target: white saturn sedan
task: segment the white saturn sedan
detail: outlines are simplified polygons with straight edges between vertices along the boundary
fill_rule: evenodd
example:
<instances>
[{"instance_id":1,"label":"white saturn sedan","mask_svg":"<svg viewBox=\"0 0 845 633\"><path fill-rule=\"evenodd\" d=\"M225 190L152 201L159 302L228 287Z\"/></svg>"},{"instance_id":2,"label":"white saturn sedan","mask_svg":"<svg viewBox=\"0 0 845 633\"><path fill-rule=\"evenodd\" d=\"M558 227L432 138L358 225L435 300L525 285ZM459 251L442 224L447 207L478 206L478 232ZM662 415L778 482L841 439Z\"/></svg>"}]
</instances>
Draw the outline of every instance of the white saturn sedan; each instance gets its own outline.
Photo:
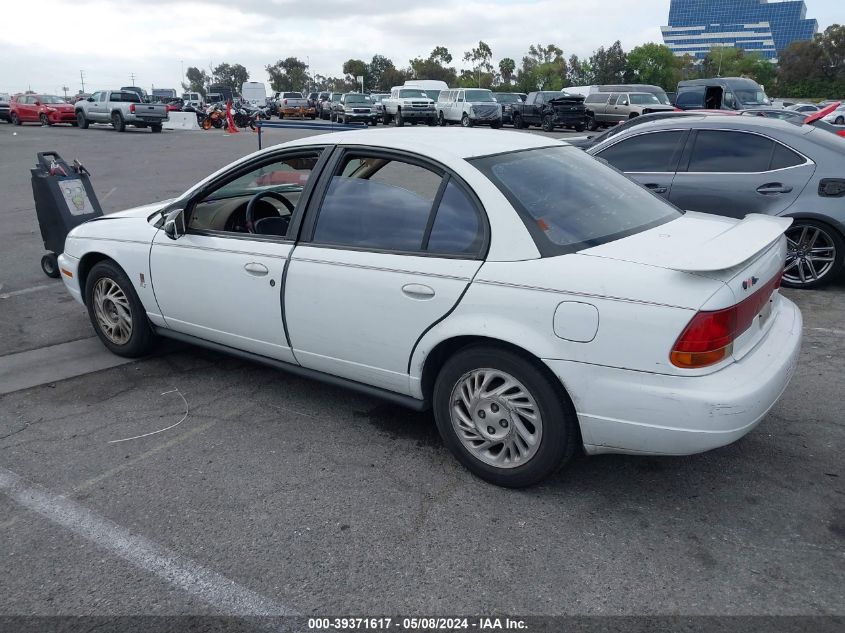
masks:
<instances>
[{"instance_id":1,"label":"white saturn sedan","mask_svg":"<svg viewBox=\"0 0 845 633\"><path fill-rule=\"evenodd\" d=\"M681 211L581 150L539 135L430 128L349 131L300 139L252 154L209 176L177 199L109 215L74 228L58 261L68 291L87 308L96 333L113 353L131 357L146 354L158 335L187 341L351 388L420 410L431 407L444 443L471 472L498 485L517 487L539 482L580 452L679 455L699 452L732 443L757 425L787 387L799 354L803 320L795 305L779 293L789 219L750 214L742 220Z\"/></svg>"}]
</instances>

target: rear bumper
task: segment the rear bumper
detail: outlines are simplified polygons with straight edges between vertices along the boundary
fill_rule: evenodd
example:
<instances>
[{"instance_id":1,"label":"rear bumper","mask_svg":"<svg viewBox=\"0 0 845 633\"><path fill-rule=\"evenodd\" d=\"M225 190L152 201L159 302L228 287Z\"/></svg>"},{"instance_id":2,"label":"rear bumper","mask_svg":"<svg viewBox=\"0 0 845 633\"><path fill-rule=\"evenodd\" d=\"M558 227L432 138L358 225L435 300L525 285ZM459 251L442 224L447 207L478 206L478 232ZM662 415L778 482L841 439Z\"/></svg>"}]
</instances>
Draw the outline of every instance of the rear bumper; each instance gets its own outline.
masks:
<instances>
[{"instance_id":1,"label":"rear bumper","mask_svg":"<svg viewBox=\"0 0 845 633\"><path fill-rule=\"evenodd\" d=\"M740 360L713 374L693 377L656 374L553 360L544 361L561 380L570 394L577 410L585 447L588 453L628 453L662 455L682 455L702 452L732 443L746 434L762 420L787 387L797 365L802 335L802 315L792 302L781 296L774 323L767 335L756 348Z\"/></svg>"}]
</instances>

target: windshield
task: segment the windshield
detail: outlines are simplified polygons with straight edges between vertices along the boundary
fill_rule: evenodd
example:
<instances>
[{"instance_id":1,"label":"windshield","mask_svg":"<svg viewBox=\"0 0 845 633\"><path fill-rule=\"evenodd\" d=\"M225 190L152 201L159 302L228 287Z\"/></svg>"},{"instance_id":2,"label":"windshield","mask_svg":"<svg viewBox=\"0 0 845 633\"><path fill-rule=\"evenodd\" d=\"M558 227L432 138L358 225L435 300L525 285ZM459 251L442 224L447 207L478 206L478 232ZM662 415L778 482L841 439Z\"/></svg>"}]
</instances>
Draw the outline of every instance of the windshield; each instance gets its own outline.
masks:
<instances>
[{"instance_id":1,"label":"windshield","mask_svg":"<svg viewBox=\"0 0 845 633\"><path fill-rule=\"evenodd\" d=\"M301 93L297 92L286 92L288 93L283 93L283 98L299 98L299 99L303 98Z\"/></svg>"},{"instance_id":2,"label":"windshield","mask_svg":"<svg viewBox=\"0 0 845 633\"><path fill-rule=\"evenodd\" d=\"M403 89L399 91L399 98L427 98L426 93L421 90L417 89Z\"/></svg>"},{"instance_id":3,"label":"windshield","mask_svg":"<svg viewBox=\"0 0 845 633\"><path fill-rule=\"evenodd\" d=\"M619 239L654 227L680 217L680 212L665 201L631 181L622 174L573 147L555 146L478 158L469 161L490 179L516 208L543 256L561 255Z\"/></svg>"},{"instance_id":4,"label":"windshield","mask_svg":"<svg viewBox=\"0 0 845 633\"><path fill-rule=\"evenodd\" d=\"M648 93L635 93L630 95L630 104L660 104L660 102L654 94Z\"/></svg>"},{"instance_id":5,"label":"windshield","mask_svg":"<svg viewBox=\"0 0 845 633\"><path fill-rule=\"evenodd\" d=\"M762 89L734 89L733 92L740 103L746 106L761 105L769 105L769 100L765 93Z\"/></svg>"},{"instance_id":6,"label":"windshield","mask_svg":"<svg viewBox=\"0 0 845 633\"><path fill-rule=\"evenodd\" d=\"M477 89L465 91L466 102L495 102L492 92L488 90Z\"/></svg>"},{"instance_id":7,"label":"windshield","mask_svg":"<svg viewBox=\"0 0 845 633\"><path fill-rule=\"evenodd\" d=\"M339 102L343 94L339 93L333 93L331 96L331 101L334 102Z\"/></svg>"},{"instance_id":8,"label":"windshield","mask_svg":"<svg viewBox=\"0 0 845 633\"><path fill-rule=\"evenodd\" d=\"M379 103L383 101L385 98L389 96L390 95L382 94L373 94L375 95L370 95L371 100L375 103Z\"/></svg>"},{"instance_id":9,"label":"windshield","mask_svg":"<svg viewBox=\"0 0 845 633\"><path fill-rule=\"evenodd\" d=\"M42 95L39 99L42 104L62 104L67 102L58 96L48 95Z\"/></svg>"},{"instance_id":10,"label":"windshield","mask_svg":"<svg viewBox=\"0 0 845 633\"><path fill-rule=\"evenodd\" d=\"M518 94L508 93L500 93L495 95L495 100L501 103L520 103L523 101Z\"/></svg>"},{"instance_id":11,"label":"windshield","mask_svg":"<svg viewBox=\"0 0 845 633\"><path fill-rule=\"evenodd\" d=\"M360 94L348 94L345 98L345 103L370 103L370 100L368 96Z\"/></svg>"}]
</instances>

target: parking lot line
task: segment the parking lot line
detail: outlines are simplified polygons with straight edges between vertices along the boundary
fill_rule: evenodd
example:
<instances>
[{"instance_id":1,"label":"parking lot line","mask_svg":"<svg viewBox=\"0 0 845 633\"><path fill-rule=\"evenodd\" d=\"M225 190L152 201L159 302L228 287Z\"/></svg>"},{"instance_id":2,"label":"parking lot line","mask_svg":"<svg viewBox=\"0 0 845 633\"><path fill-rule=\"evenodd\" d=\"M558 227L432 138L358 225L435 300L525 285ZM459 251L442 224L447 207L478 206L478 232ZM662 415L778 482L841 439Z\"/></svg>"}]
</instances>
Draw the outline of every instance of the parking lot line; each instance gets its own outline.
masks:
<instances>
[{"instance_id":1,"label":"parking lot line","mask_svg":"<svg viewBox=\"0 0 845 633\"><path fill-rule=\"evenodd\" d=\"M55 288L57 284L44 284L5 293L0 293L0 300L6 299L22 295L28 294L45 290Z\"/></svg>"},{"instance_id":2,"label":"parking lot line","mask_svg":"<svg viewBox=\"0 0 845 633\"><path fill-rule=\"evenodd\" d=\"M194 561L138 535L132 534L129 530L65 497L53 493L39 485L28 481L11 471L0 467L0 491L22 506L90 541L97 546L108 551L198 598L227 615L242 616L274 616L297 615L294 611L202 566Z\"/></svg>"}]
</instances>

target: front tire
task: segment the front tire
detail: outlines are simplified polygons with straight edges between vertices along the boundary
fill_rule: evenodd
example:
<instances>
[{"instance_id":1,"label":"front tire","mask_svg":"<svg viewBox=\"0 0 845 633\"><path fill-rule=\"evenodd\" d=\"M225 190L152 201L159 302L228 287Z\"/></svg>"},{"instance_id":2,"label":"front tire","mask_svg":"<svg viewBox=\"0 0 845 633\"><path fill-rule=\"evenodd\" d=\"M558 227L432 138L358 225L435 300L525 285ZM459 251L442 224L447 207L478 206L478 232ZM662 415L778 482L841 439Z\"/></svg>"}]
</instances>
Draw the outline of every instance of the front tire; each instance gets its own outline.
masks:
<instances>
[{"instance_id":1,"label":"front tire","mask_svg":"<svg viewBox=\"0 0 845 633\"><path fill-rule=\"evenodd\" d=\"M546 132L554 132L554 124L553 119L551 115L547 114L542 119L542 130Z\"/></svg>"},{"instance_id":2,"label":"front tire","mask_svg":"<svg viewBox=\"0 0 845 633\"><path fill-rule=\"evenodd\" d=\"M525 127L524 126L521 115L517 114L513 114L513 127L516 129L522 129Z\"/></svg>"},{"instance_id":3,"label":"front tire","mask_svg":"<svg viewBox=\"0 0 845 633\"><path fill-rule=\"evenodd\" d=\"M518 354L497 346L477 345L461 350L446 362L436 379L433 396L434 413L439 431L447 447L466 468L479 477L497 485L516 488L534 485L545 479L573 458L580 442L580 436L573 407L559 385L536 364Z\"/></svg>"},{"instance_id":4,"label":"front tire","mask_svg":"<svg viewBox=\"0 0 845 633\"><path fill-rule=\"evenodd\" d=\"M584 131L586 129L586 125L583 123L579 123L574 126L574 130L579 133Z\"/></svg>"},{"instance_id":5,"label":"front tire","mask_svg":"<svg viewBox=\"0 0 845 633\"><path fill-rule=\"evenodd\" d=\"M134 358L148 354L154 345L155 335L146 316L146 312L130 281L122 269L113 260L105 260L96 264L88 274L85 291L85 300L91 322L99 338L108 349L119 356Z\"/></svg>"},{"instance_id":6,"label":"front tire","mask_svg":"<svg viewBox=\"0 0 845 633\"><path fill-rule=\"evenodd\" d=\"M88 129L89 123L82 111L78 111L76 115L77 121L77 126L81 129Z\"/></svg>"},{"instance_id":7,"label":"front tire","mask_svg":"<svg viewBox=\"0 0 845 633\"><path fill-rule=\"evenodd\" d=\"M22 125L22 123L17 113L12 113L10 116L10 121L13 125L18 126Z\"/></svg>"},{"instance_id":8,"label":"front tire","mask_svg":"<svg viewBox=\"0 0 845 633\"><path fill-rule=\"evenodd\" d=\"M835 229L821 222L797 218L786 231L787 243L787 255L782 280L783 285L790 288L809 289L826 285L841 276L843 272L843 256L845 256L845 240Z\"/></svg>"},{"instance_id":9,"label":"front tire","mask_svg":"<svg viewBox=\"0 0 845 633\"><path fill-rule=\"evenodd\" d=\"M40 120L41 125L46 127L51 125L49 118L45 113L41 113L39 117L39 122Z\"/></svg>"},{"instance_id":10,"label":"front tire","mask_svg":"<svg viewBox=\"0 0 845 633\"><path fill-rule=\"evenodd\" d=\"M474 126L472 121L469 117L468 114L464 113L462 116L461 121L461 126L466 128Z\"/></svg>"},{"instance_id":11,"label":"front tire","mask_svg":"<svg viewBox=\"0 0 845 633\"><path fill-rule=\"evenodd\" d=\"M594 116L589 116L587 120L586 129L590 131L595 131L597 130L599 126Z\"/></svg>"},{"instance_id":12,"label":"front tire","mask_svg":"<svg viewBox=\"0 0 845 633\"><path fill-rule=\"evenodd\" d=\"M403 118L401 109L400 108L397 112L395 119L395 123L396 127L403 127L404 125L404 118Z\"/></svg>"}]
</instances>

